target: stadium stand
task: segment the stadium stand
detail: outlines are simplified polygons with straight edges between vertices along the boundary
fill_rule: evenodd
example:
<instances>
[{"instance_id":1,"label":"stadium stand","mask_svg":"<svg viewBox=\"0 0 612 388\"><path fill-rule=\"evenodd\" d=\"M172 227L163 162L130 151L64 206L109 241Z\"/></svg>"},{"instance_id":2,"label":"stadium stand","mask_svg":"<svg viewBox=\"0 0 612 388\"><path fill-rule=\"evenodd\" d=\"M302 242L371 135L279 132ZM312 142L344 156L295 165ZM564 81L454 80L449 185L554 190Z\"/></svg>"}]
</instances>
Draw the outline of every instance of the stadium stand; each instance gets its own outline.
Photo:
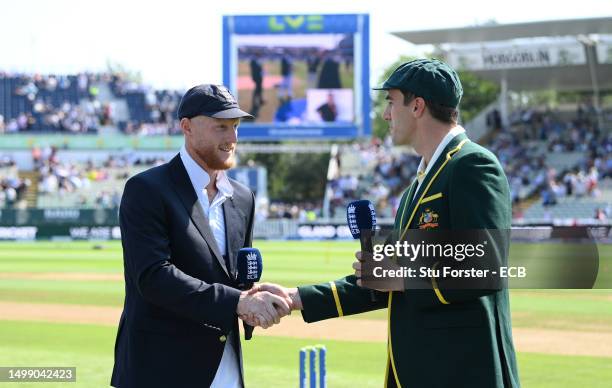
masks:
<instances>
[{"instance_id":1,"label":"stadium stand","mask_svg":"<svg viewBox=\"0 0 612 388\"><path fill-rule=\"evenodd\" d=\"M131 159L127 156L119 157L110 156L107 160L97 165L89 160L86 164L60 162L57 158L54 151L50 156L38 163L38 194L37 208L55 208L62 207L85 208L91 207L100 208L114 208L118 207L125 182L129 177L165 161L161 158L139 159Z\"/></svg>"},{"instance_id":2,"label":"stadium stand","mask_svg":"<svg viewBox=\"0 0 612 388\"><path fill-rule=\"evenodd\" d=\"M345 218L346 206L350 201L359 198L368 198L373 201L381 217L392 217L398 205L403 190L416 172L420 158L412 152L392 147L388 139L384 143L375 138L371 143L363 144L357 143L345 146L338 155L339 163L338 173L328 184L328 190L330 194L330 217L335 218Z\"/></svg>"},{"instance_id":3,"label":"stadium stand","mask_svg":"<svg viewBox=\"0 0 612 388\"><path fill-rule=\"evenodd\" d=\"M491 134L485 144L499 159L509 180L516 218L550 219L557 218L574 218L612 217L612 188L609 182L612 175L612 135L598 129L593 113L580 104L577 108L560 111L539 110L532 108L513 112L511 125L507 128L499 128ZM360 198L367 198L373 201L381 217L393 217L403 190L414 177L420 158L415 154L391 147L388 139L384 142L374 141L369 144L357 144L347 145L339 152L338 171L328 185L330 204L330 216L337 218L344 217L345 206L351 201ZM607 179L603 184L597 185L601 179Z\"/></svg>"},{"instance_id":4,"label":"stadium stand","mask_svg":"<svg viewBox=\"0 0 612 388\"><path fill-rule=\"evenodd\" d=\"M127 133L145 135L172 134L180 132L176 118L176 110L182 93L175 91L156 91L139 83L128 80L120 74L88 74L84 73L73 75L33 75L0 73L0 133L35 132L97 133L103 125L115 126ZM127 112L123 113L123 105Z\"/></svg>"},{"instance_id":5,"label":"stadium stand","mask_svg":"<svg viewBox=\"0 0 612 388\"><path fill-rule=\"evenodd\" d=\"M76 133L89 132L95 132L107 113L108 107L104 106L95 97L90 86L91 79L86 74L61 76L49 75L10 75L0 73L0 112L3 124L1 128L7 133L22 131L64 131Z\"/></svg>"},{"instance_id":6,"label":"stadium stand","mask_svg":"<svg viewBox=\"0 0 612 388\"><path fill-rule=\"evenodd\" d=\"M509 125L503 128L499 120L489 120L489 133L479 140L497 155L508 177L516 219L591 218L612 217L612 134L599 128L594 109L588 102L564 106L553 110L542 107L529 107L513 111L509 116ZM155 90L119 73L60 75L31 75L0 73L0 133L41 132L81 134L116 130L133 135L168 135L180 133L175 113L182 93L178 91ZM11 159L3 158L0 170L0 206L7 208L114 208L118 205L125 180L130 176L164 159L142 160L126 155L113 156L102 162L82 161L78 163L59 159L55 148L32 149L33 170L19 170ZM413 151L392 147L390 139L380 140L375 138L365 143L342 144L333 156L336 167L328 177L326 196L329 212L324 211L326 203L267 203L259 208L263 218L311 221L327 214L332 218L344 218L346 204L353 199L368 198L374 202L380 218L394 217L403 189L412 181L420 159Z\"/></svg>"},{"instance_id":7,"label":"stadium stand","mask_svg":"<svg viewBox=\"0 0 612 388\"><path fill-rule=\"evenodd\" d=\"M23 208L27 206L26 199L26 194L31 183L30 179L20 176L15 162L9 157L3 156L0 160L0 208Z\"/></svg>"}]
</instances>

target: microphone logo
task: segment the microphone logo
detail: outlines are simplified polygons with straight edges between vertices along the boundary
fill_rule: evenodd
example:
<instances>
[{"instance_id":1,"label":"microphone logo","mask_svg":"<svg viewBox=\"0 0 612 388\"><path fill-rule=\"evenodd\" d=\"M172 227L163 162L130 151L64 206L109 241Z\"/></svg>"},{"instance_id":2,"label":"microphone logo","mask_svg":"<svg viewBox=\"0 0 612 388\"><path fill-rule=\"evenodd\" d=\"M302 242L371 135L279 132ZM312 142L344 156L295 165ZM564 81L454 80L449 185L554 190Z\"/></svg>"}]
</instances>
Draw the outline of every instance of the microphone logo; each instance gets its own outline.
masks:
<instances>
[{"instance_id":1,"label":"microphone logo","mask_svg":"<svg viewBox=\"0 0 612 388\"><path fill-rule=\"evenodd\" d=\"M356 208L352 203L348 206L347 211L347 216L349 227L351 231L352 234L357 234L359 233L359 229L357 225L356 214L355 215L356 209Z\"/></svg>"},{"instance_id":2,"label":"microphone logo","mask_svg":"<svg viewBox=\"0 0 612 388\"><path fill-rule=\"evenodd\" d=\"M372 202L369 202L368 205L372 218L373 225L372 223L372 229L375 229L376 225L376 212L374 206Z\"/></svg>"},{"instance_id":3,"label":"microphone logo","mask_svg":"<svg viewBox=\"0 0 612 388\"><path fill-rule=\"evenodd\" d=\"M356 218L354 214L349 214L348 217L348 223L352 234L357 234L359 233L359 229Z\"/></svg>"},{"instance_id":4,"label":"microphone logo","mask_svg":"<svg viewBox=\"0 0 612 388\"><path fill-rule=\"evenodd\" d=\"M246 255L247 263L247 272L246 274L247 280L251 280L258 281L259 279L259 272L258 259L257 255L253 252L250 253Z\"/></svg>"}]
</instances>

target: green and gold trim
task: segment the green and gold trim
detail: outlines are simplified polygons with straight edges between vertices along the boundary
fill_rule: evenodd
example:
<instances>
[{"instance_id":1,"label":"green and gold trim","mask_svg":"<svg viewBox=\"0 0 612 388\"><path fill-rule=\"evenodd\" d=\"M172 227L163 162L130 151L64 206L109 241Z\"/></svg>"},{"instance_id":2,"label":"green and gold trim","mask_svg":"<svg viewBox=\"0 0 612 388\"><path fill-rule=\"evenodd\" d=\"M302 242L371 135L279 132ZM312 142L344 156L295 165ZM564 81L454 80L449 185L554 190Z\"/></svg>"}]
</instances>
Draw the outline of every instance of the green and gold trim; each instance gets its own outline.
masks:
<instances>
[{"instance_id":1,"label":"green and gold trim","mask_svg":"<svg viewBox=\"0 0 612 388\"><path fill-rule=\"evenodd\" d=\"M440 193L437 193L424 198L420 201L420 204L422 204L438 199L443 197L443 195L440 191Z\"/></svg>"},{"instance_id":2,"label":"green and gold trim","mask_svg":"<svg viewBox=\"0 0 612 388\"><path fill-rule=\"evenodd\" d=\"M434 292L438 299L441 303L446 305L450 304L443 296L437 284L436 278L432 277L431 279L432 285ZM433 269L435 270L439 264L439 262L436 262L432 268Z\"/></svg>"},{"instance_id":3,"label":"green and gold trim","mask_svg":"<svg viewBox=\"0 0 612 388\"><path fill-rule=\"evenodd\" d=\"M331 289L334 299L338 314L338 317L342 317L344 315L343 313L338 292L336 285L334 281L331 281L330 284Z\"/></svg>"}]
</instances>

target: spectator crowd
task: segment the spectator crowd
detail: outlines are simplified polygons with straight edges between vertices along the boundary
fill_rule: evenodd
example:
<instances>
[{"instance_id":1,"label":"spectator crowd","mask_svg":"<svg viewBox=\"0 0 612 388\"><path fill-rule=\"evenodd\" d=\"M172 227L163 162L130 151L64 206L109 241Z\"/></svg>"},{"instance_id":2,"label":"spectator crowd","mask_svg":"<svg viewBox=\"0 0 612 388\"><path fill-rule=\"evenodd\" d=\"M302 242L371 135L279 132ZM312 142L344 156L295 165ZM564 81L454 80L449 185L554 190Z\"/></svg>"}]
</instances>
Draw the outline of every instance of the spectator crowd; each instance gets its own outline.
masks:
<instances>
[{"instance_id":1,"label":"spectator crowd","mask_svg":"<svg viewBox=\"0 0 612 388\"><path fill-rule=\"evenodd\" d=\"M32 157L35 168L39 172L38 193L49 198L60 198L70 193L78 194L78 199L74 206L90 206L108 208L115 208L119 206L123 184L130 174L130 168L142 166L155 166L166 161L160 157L143 158L134 156L130 154L111 155L101 162L95 162L91 160L82 163L63 161L59 155L57 147L47 147L41 148L35 147L32 151ZM121 183L116 186L101 190L95 190L95 184L117 179ZM95 194L93 199L91 193Z\"/></svg>"},{"instance_id":2,"label":"spectator crowd","mask_svg":"<svg viewBox=\"0 0 612 388\"><path fill-rule=\"evenodd\" d=\"M117 128L129 134L148 135L164 135L181 133L175 114L182 94L178 91L158 90L137 81L131 76L121 73L82 73L70 75L13 74L0 72L0 92L5 98L0 101L0 134L5 133L30 132L97 133L102 126ZM128 112L121 113L119 107L124 101Z\"/></svg>"},{"instance_id":3,"label":"spectator crowd","mask_svg":"<svg viewBox=\"0 0 612 388\"><path fill-rule=\"evenodd\" d=\"M559 197L600 197L599 181L612 177L612 134L600 130L594 117L587 108L580 106L574 119L560 119L558 112L530 110L516 111L511 116L511 125L505 128L499 126L484 143L498 158L508 178L512 200L515 205L539 195L544 205L555 205ZM385 141L373 140L368 143L357 143L345 146L344 153L359 154L359 168L340 174L329 182L331 208L337 212L331 216L341 217L348 202L357 199L366 198L372 201L381 217L394 217L402 192L414 179L420 159L418 155L402 152L394 152L388 137ZM547 154L575 152L582 154L576 164L561 170L547 164ZM597 209L595 217L609 216L604 209Z\"/></svg>"},{"instance_id":4,"label":"spectator crowd","mask_svg":"<svg viewBox=\"0 0 612 388\"><path fill-rule=\"evenodd\" d=\"M25 195L31 183L28 179L23 179L19 177L15 161L9 156L4 155L0 157L0 209L5 208L21 208L25 207Z\"/></svg>"},{"instance_id":5,"label":"spectator crowd","mask_svg":"<svg viewBox=\"0 0 612 388\"><path fill-rule=\"evenodd\" d=\"M612 178L612 134L600 129L590 109L581 105L573 118L555 111L534 109L518 110L512 113L508 127L497 125L483 142L498 158L508 178L513 204L518 205L538 196L544 206L554 206L562 197L597 198L601 195L600 181ZM131 101L130 116L137 119L119 123L126 133L148 135L180 132L175 117L180 94L172 91L156 91L119 74L79 74L75 76L12 76L13 94L32 103L32 111L21 113L7 122L0 115L0 132L29 131L33 120L43 120L46 128L77 133L90 131L102 125L117 124L111 108L98 98L100 83L105 83L114 97ZM327 182L326 197L330 217L343 218L347 203L356 199L369 199L375 204L379 217L394 217L402 194L414 178L420 159L417 154L393 148L389 138L382 140L374 138L368 142L343 145L335 159L338 174ZM38 192L45 196L61 196L67 193L78 193L80 206L118 207L122 187L97 191L93 200L88 193L93 184L111 179L127 179L127 175L116 176L118 169L142 165L149 166L164 162L161 158L143 159L124 153L99 162L72 163L58 158L58 149L50 147L32 149L33 164L39 173ZM4 207L22 206L25 193L32 184L29 180L19 178L13 160L5 157L0 162L0 205ZM312 221L324 215L323 197L319 203L267 203L257 208L262 218L279 218ZM578 155L575 163L561 167L551 164L549 155L565 153ZM596 218L609 217L608 208L593 210ZM354 159L351 168L341 169L347 159ZM8 79L6 74L0 74L0 81Z\"/></svg>"}]
</instances>

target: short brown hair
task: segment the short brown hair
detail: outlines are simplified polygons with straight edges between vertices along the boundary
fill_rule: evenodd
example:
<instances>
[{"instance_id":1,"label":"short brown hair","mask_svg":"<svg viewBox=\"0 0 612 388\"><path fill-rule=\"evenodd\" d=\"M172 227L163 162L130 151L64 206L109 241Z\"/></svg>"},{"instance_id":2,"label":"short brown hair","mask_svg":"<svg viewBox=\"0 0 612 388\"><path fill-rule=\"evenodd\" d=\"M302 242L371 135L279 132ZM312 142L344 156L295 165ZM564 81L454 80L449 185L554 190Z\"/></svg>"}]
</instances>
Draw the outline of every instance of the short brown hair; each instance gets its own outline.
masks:
<instances>
[{"instance_id":1,"label":"short brown hair","mask_svg":"<svg viewBox=\"0 0 612 388\"><path fill-rule=\"evenodd\" d=\"M430 113L432 117L444 123L456 125L458 122L459 110L455 108L447 107L430 101L426 99L424 99L426 106ZM414 93L404 90L400 90L404 97L404 105L408 105L414 98L418 97Z\"/></svg>"}]
</instances>

